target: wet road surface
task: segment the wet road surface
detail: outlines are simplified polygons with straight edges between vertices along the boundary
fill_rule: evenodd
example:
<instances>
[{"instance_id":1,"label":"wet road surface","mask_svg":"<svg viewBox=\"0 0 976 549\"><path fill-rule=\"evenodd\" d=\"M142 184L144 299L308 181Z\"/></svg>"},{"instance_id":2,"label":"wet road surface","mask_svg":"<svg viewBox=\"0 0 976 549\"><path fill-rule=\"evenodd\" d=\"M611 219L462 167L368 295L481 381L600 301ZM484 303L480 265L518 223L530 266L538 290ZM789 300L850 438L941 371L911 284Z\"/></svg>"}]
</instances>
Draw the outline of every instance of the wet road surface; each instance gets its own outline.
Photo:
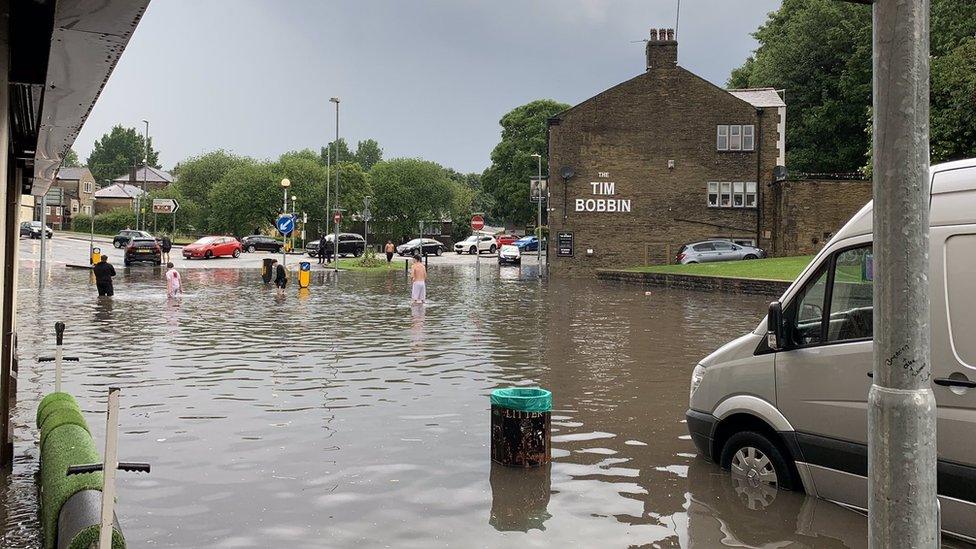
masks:
<instances>
[{"instance_id":1,"label":"wet road surface","mask_svg":"<svg viewBox=\"0 0 976 549\"><path fill-rule=\"evenodd\" d=\"M535 266L483 269L479 284L469 266L431 268L428 306L410 306L403 274L314 273L312 290L303 296L290 287L284 299L260 284L259 271L248 269L196 269L184 271L186 297L167 301L162 271L146 267L120 271L114 299L98 299L89 272L55 268L42 294L36 289L36 265L25 259L20 272L20 384L15 420L17 461L12 475L0 478L2 547L38 547L35 481L38 451L33 419L38 400L53 389L53 371L35 358L53 354L53 321L67 322L66 355L81 356L80 363L65 363L65 387L77 396L101 449L107 386L122 387L120 460L151 462L152 475L120 474L118 514L133 547L787 547L865 547L866 523L861 515L796 493L757 490L735 483L726 472L696 457L684 423L690 373L696 361L729 339L755 327L767 304L762 298L662 290L646 295L642 289L587 280L538 281ZM489 458L489 392L498 386L539 384L553 391L553 465L537 471L514 471L491 465Z\"/></svg>"}]
</instances>

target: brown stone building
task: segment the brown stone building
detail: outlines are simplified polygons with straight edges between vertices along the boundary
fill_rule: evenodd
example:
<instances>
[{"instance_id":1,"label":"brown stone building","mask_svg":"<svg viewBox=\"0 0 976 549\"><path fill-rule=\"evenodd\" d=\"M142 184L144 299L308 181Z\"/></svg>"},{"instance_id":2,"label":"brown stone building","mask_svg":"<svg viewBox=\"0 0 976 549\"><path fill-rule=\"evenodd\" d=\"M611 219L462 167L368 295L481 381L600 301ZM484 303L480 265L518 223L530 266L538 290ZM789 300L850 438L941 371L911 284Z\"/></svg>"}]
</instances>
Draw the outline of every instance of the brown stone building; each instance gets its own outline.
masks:
<instances>
[{"instance_id":1,"label":"brown stone building","mask_svg":"<svg viewBox=\"0 0 976 549\"><path fill-rule=\"evenodd\" d=\"M175 182L175 177L170 173L160 169L152 167L140 166L131 169L129 174L113 179L113 184L126 184L144 188L148 192L164 188Z\"/></svg>"},{"instance_id":2,"label":"brown stone building","mask_svg":"<svg viewBox=\"0 0 976 549\"><path fill-rule=\"evenodd\" d=\"M96 199L94 203L95 213L99 214L111 211L117 209L127 209L134 212L136 208L136 201L142 198L145 194L140 187L135 186L122 183L117 183L98 190L95 194Z\"/></svg>"},{"instance_id":3,"label":"brown stone building","mask_svg":"<svg viewBox=\"0 0 976 549\"><path fill-rule=\"evenodd\" d=\"M677 44L671 29L653 30L646 49L646 71L555 116L549 123L550 267L553 273L585 273L597 268L670 263L681 244L715 237L761 246L775 256L780 250L799 249L784 242L785 213L797 210L794 204L783 208L776 204L797 185L774 187L785 172L785 150L786 105L779 93L772 89L724 90L677 65ZM822 202L809 208L828 207L846 211L848 217L865 202L846 208ZM816 217L817 211L803 211Z\"/></svg>"}]
</instances>

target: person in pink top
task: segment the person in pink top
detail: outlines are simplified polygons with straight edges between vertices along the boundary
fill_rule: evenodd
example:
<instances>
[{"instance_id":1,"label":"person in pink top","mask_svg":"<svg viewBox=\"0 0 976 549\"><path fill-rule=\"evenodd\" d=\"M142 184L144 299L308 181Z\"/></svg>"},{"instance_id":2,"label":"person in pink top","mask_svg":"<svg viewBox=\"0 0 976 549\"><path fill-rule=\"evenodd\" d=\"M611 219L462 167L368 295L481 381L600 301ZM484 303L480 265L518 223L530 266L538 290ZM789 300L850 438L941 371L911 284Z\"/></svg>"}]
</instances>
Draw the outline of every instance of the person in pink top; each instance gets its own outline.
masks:
<instances>
[{"instance_id":1,"label":"person in pink top","mask_svg":"<svg viewBox=\"0 0 976 549\"><path fill-rule=\"evenodd\" d=\"M167 291L168 297L175 297L180 294L182 294L182 285L181 276L172 263L170 262L166 264L168 269L165 275L167 282Z\"/></svg>"}]
</instances>

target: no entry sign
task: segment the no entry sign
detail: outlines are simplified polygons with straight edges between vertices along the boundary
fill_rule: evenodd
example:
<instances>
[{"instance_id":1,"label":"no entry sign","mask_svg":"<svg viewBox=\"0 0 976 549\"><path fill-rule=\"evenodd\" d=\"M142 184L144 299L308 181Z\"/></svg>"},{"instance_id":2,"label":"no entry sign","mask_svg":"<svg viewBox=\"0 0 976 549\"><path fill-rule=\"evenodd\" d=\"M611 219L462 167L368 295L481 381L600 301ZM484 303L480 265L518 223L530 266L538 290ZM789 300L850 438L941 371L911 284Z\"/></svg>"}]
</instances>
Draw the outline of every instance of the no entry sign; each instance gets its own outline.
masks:
<instances>
[{"instance_id":1,"label":"no entry sign","mask_svg":"<svg viewBox=\"0 0 976 549\"><path fill-rule=\"evenodd\" d=\"M485 225L483 217L480 215L473 215L471 219L471 226L472 230L476 231L480 231Z\"/></svg>"},{"instance_id":2,"label":"no entry sign","mask_svg":"<svg viewBox=\"0 0 976 549\"><path fill-rule=\"evenodd\" d=\"M341 213L337 211L336 213L335 211L333 218L334 222L338 224L341 221L342 217Z\"/></svg>"}]
</instances>

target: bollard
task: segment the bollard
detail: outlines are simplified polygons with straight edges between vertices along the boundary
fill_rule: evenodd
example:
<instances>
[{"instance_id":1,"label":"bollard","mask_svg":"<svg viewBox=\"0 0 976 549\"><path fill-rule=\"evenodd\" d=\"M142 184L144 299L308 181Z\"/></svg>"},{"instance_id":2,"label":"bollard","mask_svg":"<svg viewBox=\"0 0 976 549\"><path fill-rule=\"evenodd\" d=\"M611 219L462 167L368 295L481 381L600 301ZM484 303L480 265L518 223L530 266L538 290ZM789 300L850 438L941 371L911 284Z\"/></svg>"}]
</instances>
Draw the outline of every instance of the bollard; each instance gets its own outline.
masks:
<instances>
[{"instance_id":1,"label":"bollard","mask_svg":"<svg viewBox=\"0 0 976 549\"><path fill-rule=\"evenodd\" d=\"M551 419L552 395L550 391L540 388L505 388L492 391L490 399L491 403L491 460L504 466L528 468L541 466L551 462Z\"/></svg>"},{"instance_id":2,"label":"bollard","mask_svg":"<svg viewBox=\"0 0 976 549\"><path fill-rule=\"evenodd\" d=\"M262 279L265 284L270 284L273 277L273 274L271 266L272 258L264 258L262 262Z\"/></svg>"},{"instance_id":3,"label":"bollard","mask_svg":"<svg viewBox=\"0 0 976 549\"><path fill-rule=\"evenodd\" d=\"M97 247L92 248L90 259L91 265L95 265L99 263L101 258L101 250Z\"/></svg>"},{"instance_id":4,"label":"bollard","mask_svg":"<svg viewBox=\"0 0 976 549\"><path fill-rule=\"evenodd\" d=\"M65 328L64 322L59 321L55 323L56 341L56 349L54 357L39 357L37 362L49 362L53 361L55 364L55 392L60 394L62 383L62 363L65 361L79 361L78 357L63 357L63 339Z\"/></svg>"},{"instance_id":5,"label":"bollard","mask_svg":"<svg viewBox=\"0 0 976 549\"><path fill-rule=\"evenodd\" d=\"M405 274L408 274L409 272L409 259L405 259L404 266L404 270Z\"/></svg>"},{"instance_id":6,"label":"bollard","mask_svg":"<svg viewBox=\"0 0 976 549\"><path fill-rule=\"evenodd\" d=\"M310 282L310 262L304 261L299 263L298 284L300 290L309 288Z\"/></svg>"}]
</instances>

